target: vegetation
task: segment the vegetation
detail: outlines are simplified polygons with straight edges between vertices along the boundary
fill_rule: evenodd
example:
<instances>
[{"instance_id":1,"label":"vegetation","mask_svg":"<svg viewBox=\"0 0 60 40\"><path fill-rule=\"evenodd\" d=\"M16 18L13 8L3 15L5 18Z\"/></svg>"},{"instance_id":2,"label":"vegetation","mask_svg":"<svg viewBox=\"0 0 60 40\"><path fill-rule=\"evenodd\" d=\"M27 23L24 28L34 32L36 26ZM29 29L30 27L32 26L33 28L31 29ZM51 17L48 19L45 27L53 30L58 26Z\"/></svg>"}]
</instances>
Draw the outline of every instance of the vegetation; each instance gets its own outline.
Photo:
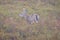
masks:
<instances>
[{"instance_id":1,"label":"vegetation","mask_svg":"<svg viewBox=\"0 0 60 40\"><path fill-rule=\"evenodd\" d=\"M0 0L0 40L60 40L60 0ZM28 12L28 14L36 13L40 15L40 20L38 24L36 23L32 24L32 25L27 23L25 20L18 16L20 15L17 15L21 13L23 8L27 8Z\"/></svg>"}]
</instances>

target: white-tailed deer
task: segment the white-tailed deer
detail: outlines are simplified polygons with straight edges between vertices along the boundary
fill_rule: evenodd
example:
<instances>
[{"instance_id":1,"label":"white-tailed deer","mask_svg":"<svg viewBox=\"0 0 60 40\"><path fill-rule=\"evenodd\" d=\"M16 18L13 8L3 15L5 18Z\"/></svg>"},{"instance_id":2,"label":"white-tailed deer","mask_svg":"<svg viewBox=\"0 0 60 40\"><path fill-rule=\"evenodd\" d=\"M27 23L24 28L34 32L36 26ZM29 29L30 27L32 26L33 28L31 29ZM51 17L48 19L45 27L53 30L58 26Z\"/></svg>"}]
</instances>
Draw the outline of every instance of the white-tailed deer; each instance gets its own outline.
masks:
<instances>
[{"instance_id":1,"label":"white-tailed deer","mask_svg":"<svg viewBox=\"0 0 60 40\"><path fill-rule=\"evenodd\" d=\"M33 24L34 22L38 23L39 19L39 15L35 13L36 14L27 15L27 12L25 8L23 8L23 12L20 14L19 15L19 16L24 18L28 23Z\"/></svg>"}]
</instances>

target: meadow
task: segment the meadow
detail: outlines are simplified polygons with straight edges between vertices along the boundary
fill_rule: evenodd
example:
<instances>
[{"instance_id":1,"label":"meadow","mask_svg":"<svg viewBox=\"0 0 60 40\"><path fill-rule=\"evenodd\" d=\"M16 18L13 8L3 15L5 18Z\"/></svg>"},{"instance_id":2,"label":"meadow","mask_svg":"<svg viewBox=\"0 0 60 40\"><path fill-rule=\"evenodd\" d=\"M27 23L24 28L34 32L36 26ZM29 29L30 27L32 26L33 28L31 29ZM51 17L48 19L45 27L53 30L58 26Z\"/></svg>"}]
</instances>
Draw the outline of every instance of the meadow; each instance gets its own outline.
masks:
<instances>
[{"instance_id":1,"label":"meadow","mask_svg":"<svg viewBox=\"0 0 60 40\"><path fill-rule=\"evenodd\" d=\"M0 40L60 40L60 0L0 0ZM23 7L24 8L27 8L28 12L28 14L32 14L36 13L40 15L39 23L29 24L25 21L27 20L25 20L18 15L22 12Z\"/></svg>"}]
</instances>

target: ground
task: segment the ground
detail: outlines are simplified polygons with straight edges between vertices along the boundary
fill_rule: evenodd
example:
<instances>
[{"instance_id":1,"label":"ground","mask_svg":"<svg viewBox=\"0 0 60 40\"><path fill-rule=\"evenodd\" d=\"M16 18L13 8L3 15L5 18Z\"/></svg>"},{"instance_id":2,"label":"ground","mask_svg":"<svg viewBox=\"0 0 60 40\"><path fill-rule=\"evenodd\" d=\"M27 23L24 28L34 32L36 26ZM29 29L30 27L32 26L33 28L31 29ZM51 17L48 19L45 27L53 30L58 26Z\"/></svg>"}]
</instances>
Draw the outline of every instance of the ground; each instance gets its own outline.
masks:
<instances>
[{"instance_id":1,"label":"ground","mask_svg":"<svg viewBox=\"0 0 60 40\"><path fill-rule=\"evenodd\" d=\"M60 0L0 0L0 40L60 40ZM40 23L36 23L32 24L32 25L27 23L26 20L22 19L24 18L19 17L18 13L19 15L21 13L23 8L27 8L28 12L28 14L32 14L35 13L39 14L40 17L39 22Z\"/></svg>"}]
</instances>

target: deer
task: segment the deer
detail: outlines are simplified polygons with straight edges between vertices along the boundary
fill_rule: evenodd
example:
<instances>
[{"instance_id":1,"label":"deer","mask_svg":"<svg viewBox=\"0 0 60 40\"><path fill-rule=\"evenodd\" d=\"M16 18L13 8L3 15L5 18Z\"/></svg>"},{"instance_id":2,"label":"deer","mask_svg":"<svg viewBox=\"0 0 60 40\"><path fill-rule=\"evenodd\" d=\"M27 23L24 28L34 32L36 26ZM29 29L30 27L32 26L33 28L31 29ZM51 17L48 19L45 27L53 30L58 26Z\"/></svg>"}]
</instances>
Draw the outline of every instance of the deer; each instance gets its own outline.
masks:
<instances>
[{"instance_id":1,"label":"deer","mask_svg":"<svg viewBox=\"0 0 60 40\"><path fill-rule=\"evenodd\" d=\"M36 13L29 15L27 15L27 11L26 8L23 8L22 14L21 12L19 15L19 16L25 19L29 24L38 23L39 21L39 15Z\"/></svg>"}]
</instances>

